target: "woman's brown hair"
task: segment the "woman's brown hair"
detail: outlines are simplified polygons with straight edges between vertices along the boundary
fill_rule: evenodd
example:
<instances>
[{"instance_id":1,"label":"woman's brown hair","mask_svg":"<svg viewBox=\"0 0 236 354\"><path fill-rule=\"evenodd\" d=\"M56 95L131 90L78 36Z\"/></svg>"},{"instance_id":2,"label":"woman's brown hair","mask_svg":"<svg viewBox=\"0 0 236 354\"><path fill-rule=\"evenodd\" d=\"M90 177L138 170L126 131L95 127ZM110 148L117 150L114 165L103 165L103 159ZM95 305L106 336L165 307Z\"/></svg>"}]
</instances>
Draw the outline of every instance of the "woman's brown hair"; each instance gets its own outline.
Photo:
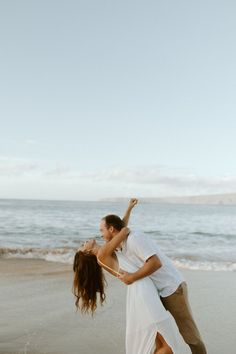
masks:
<instances>
[{"instance_id":1,"label":"woman's brown hair","mask_svg":"<svg viewBox=\"0 0 236 354\"><path fill-rule=\"evenodd\" d=\"M100 295L100 302L102 305L106 297L104 292L105 284L105 278L101 266L97 263L97 259L95 255L88 252L79 251L75 254L73 268L74 273L73 292L76 298L75 304L77 309L80 309L82 313L90 313L93 315L97 307L97 298L98 292Z\"/></svg>"}]
</instances>

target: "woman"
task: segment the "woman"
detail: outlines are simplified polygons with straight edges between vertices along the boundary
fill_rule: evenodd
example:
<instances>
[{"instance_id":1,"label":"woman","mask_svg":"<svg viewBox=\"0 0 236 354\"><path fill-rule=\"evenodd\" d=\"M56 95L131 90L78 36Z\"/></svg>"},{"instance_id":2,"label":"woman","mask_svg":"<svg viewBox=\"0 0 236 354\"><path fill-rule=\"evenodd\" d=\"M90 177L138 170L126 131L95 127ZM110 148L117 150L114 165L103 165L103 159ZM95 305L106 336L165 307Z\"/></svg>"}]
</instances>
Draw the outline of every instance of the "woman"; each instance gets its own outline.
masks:
<instances>
[{"instance_id":1,"label":"woman","mask_svg":"<svg viewBox=\"0 0 236 354\"><path fill-rule=\"evenodd\" d=\"M149 276L130 284L127 288L126 319L126 354L178 354L178 333L170 315L163 306L153 283ZM118 278L122 273L121 269L128 272L135 272L137 267L127 260L118 250L122 242L128 237L129 229L125 227L114 237L102 246L98 245L95 240L91 240L82 245L75 255L73 268L74 272L74 293L76 297L76 307L83 312L90 312L93 314L97 306L97 296L99 293L101 305L105 299L104 287L105 281L102 269L103 268ZM138 201L131 200L127 211L123 220L127 224L131 210Z\"/></svg>"}]
</instances>

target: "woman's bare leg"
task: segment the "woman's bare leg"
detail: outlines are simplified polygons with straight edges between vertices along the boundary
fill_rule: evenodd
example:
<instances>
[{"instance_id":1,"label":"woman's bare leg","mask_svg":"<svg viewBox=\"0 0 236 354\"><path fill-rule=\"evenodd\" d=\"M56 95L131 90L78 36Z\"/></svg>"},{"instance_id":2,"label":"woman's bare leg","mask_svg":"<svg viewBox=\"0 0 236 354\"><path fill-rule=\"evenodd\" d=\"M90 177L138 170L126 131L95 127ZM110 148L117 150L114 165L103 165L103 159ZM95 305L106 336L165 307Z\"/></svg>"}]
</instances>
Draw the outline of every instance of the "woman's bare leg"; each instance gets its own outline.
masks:
<instances>
[{"instance_id":1,"label":"woman's bare leg","mask_svg":"<svg viewBox=\"0 0 236 354\"><path fill-rule=\"evenodd\" d=\"M155 354L173 354L173 352L172 350L161 335L158 333L156 337L156 349L154 353Z\"/></svg>"}]
</instances>

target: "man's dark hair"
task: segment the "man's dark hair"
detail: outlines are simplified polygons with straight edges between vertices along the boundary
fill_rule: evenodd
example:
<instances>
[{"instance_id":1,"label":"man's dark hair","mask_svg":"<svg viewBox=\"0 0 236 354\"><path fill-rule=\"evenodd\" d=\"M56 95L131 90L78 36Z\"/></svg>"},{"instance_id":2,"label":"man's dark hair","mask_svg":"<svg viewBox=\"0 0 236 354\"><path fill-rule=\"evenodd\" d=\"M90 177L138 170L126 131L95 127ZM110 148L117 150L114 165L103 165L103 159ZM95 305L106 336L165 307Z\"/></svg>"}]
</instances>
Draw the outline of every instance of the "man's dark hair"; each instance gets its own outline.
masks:
<instances>
[{"instance_id":1,"label":"man's dark hair","mask_svg":"<svg viewBox=\"0 0 236 354\"><path fill-rule=\"evenodd\" d=\"M125 226L123 221L119 216L111 214L112 215L108 215L106 216L101 220L104 220L106 224L106 225L108 229L111 225L112 226L117 230L119 231Z\"/></svg>"}]
</instances>

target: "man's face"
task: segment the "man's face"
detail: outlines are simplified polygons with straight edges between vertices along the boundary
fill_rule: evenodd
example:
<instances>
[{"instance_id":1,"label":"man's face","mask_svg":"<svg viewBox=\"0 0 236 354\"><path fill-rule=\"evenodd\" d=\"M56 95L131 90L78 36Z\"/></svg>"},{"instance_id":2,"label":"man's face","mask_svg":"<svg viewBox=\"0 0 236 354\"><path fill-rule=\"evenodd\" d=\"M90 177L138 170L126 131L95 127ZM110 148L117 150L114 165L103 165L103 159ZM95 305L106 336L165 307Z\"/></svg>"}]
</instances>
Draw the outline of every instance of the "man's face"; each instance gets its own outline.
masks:
<instances>
[{"instance_id":1,"label":"man's face","mask_svg":"<svg viewBox=\"0 0 236 354\"><path fill-rule=\"evenodd\" d=\"M108 228L107 227L105 220L101 220L100 225L100 231L103 238L106 242L111 240L113 236L112 233L112 229L113 229L112 227Z\"/></svg>"}]
</instances>

